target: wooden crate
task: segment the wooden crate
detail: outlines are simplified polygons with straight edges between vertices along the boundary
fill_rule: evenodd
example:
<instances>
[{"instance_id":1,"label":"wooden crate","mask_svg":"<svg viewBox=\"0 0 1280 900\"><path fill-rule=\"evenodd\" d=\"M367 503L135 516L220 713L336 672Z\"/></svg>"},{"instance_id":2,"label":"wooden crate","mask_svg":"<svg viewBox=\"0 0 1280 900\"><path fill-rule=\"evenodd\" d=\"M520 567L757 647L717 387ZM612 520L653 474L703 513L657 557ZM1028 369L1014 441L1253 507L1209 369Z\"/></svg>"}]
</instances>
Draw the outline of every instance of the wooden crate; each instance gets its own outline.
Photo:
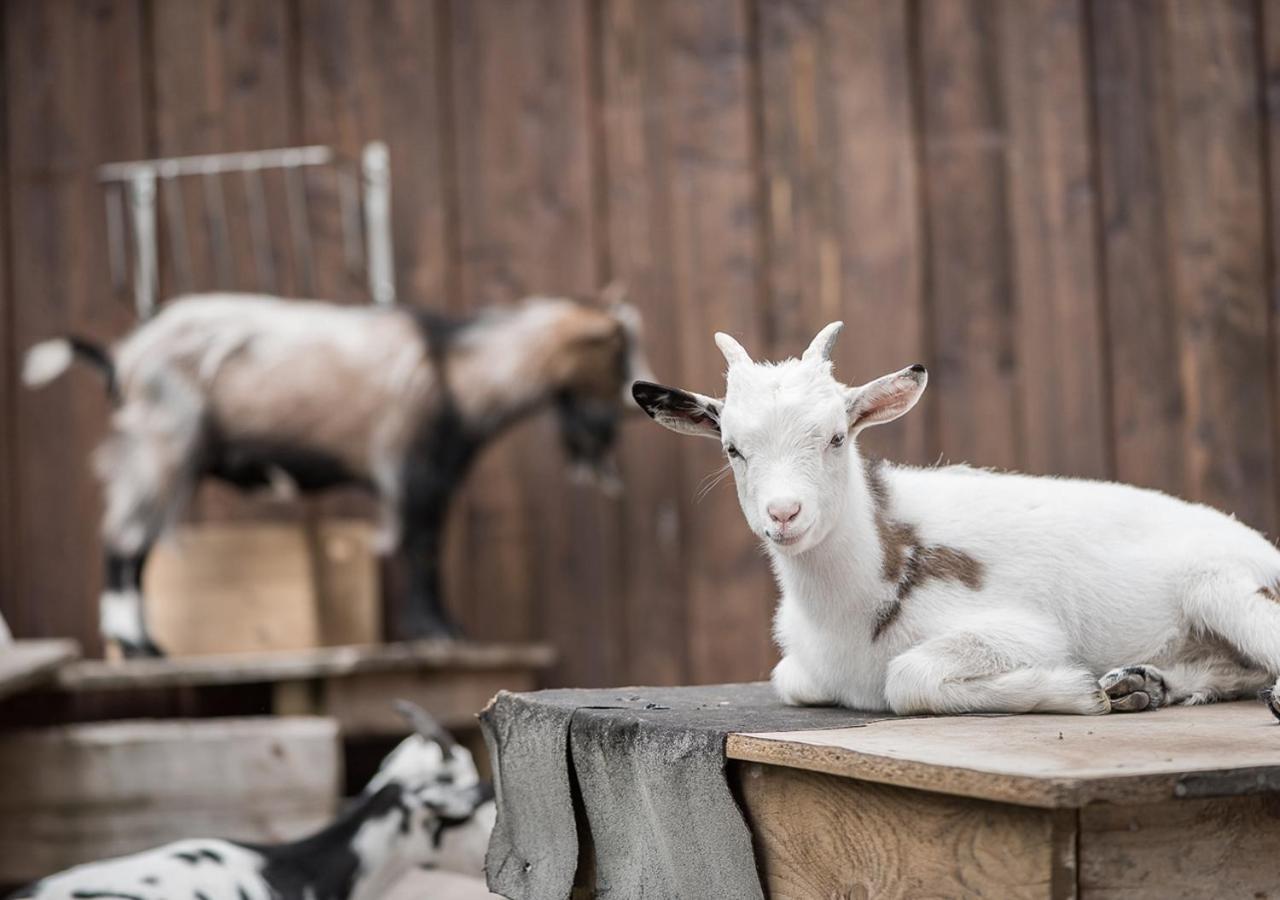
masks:
<instances>
[{"instance_id":1,"label":"wooden crate","mask_svg":"<svg viewBox=\"0 0 1280 900\"><path fill-rule=\"evenodd\" d=\"M359 521L311 521L301 522L210 522L181 525L170 538L157 545L148 564L144 586L147 620L158 643L173 657L207 654L310 649L314 647L375 642L381 639L382 621L376 562L372 549L371 526Z\"/></svg>"},{"instance_id":2,"label":"wooden crate","mask_svg":"<svg viewBox=\"0 0 1280 900\"><path fill-rule=\"evenodd\" d=\"M0 884L23 883L78 863L134 852L185 837L216 836L252 841L292 840L329 821L335 809L342 761L336 722L328 719L264 717L248 719L137 721L76 725L17 732L0 737Z\"/></svg>"},{"instance_id":3,"label":"wooden crate","mask_svg":"<svg viewBox=\"0 0 1280 900\"><path fill-rule=\"evenodd\" d=\"M872 897L1129 898L1276 897L1280 874L1280 731L1260 703L1244 702L1094 718L1077 716L945 717L883 721L859 728L728 736L729 769L753 834L761 877L772 900L824 897Z\"/></svg>"}]
</instances>

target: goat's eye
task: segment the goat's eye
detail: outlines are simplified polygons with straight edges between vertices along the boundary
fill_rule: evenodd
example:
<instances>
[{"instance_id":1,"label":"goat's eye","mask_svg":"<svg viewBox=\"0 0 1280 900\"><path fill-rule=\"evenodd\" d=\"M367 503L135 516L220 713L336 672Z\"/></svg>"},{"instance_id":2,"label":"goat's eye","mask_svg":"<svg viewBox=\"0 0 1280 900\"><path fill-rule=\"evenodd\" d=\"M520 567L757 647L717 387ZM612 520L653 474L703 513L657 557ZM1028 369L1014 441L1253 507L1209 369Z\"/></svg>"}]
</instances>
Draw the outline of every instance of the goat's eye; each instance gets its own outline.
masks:
<instances>
[{"instance_id":1,"label":"goat's eye","mask_svg":"<svg viewBox=\"0 0 1280 900\"><path fill-rule=\"evenodd\" d=\"M731 458L739 459L743 459L742 455L735 445L730 443L726 445L725 450L726 454Z\"/></svg>"},{"instance_id":2,"label":"goat's eye","mask_svg":"<svg viewBox=\"0 0 1280 900\"><path fill-rule=\"evenodd\" d=\"M846 439L846 435L842 433L838 433L832 437L828 445L833 448L838 448L844 445Z\"/></svg>"}]
</instances>

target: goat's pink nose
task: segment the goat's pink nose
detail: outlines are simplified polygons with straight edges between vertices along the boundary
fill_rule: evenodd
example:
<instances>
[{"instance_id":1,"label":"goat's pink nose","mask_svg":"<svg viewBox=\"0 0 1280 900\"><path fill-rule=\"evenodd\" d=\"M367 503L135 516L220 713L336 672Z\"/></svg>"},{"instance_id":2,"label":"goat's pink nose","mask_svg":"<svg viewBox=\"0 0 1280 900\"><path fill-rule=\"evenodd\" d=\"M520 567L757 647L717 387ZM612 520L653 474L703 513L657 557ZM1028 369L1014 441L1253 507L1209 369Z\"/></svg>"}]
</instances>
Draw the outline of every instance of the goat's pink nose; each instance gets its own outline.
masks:
<instances>
[{"instance_id":1,"label":"goat's pink nose","mask_svg":"<svg viewBox=\"0 0 1280 900\"><path fill-rule=\"evenodd\" d=\"M786 525L797 517L801 509L800 500L790 499L771 501L767 506L767 510L770 517L774 522L780 525Z\"/></svg>"}]
</instances>

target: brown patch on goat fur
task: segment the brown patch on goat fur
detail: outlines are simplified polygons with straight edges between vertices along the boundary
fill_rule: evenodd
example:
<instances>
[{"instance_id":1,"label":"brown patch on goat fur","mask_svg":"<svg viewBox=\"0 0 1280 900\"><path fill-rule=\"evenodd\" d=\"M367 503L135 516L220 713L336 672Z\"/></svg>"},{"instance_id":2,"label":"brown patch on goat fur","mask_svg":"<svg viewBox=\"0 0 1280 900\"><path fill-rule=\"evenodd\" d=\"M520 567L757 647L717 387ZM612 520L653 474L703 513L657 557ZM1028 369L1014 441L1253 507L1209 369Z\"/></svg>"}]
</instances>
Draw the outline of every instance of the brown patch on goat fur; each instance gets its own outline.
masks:
<instances>
[{"instance_id":1,"label":"brown patch on goat fur","mask_svg":"<svg viewBox=\"0 0 1280 900\"><path fill-rule=\"evenodd\" d=\"M969 554L952 547L922 544L914 526L888 518L888 493L881 469L883 464L879 460L863 459L866 480L873 503L875 524L882 552L881 577L887 582L898 585L892 602L879 611L872 637L877 640L899 617L903 603L915 589L931 580L955 581L974 591L981 588L985 572L984 564Z\"/></svg>"},{"instance_id":2,"label":"brown patch on goat fur","mask_svg":"<svg viewBox=\"0 0 1280 900\"><path fill-rule=\"evenodd\" d=\"M1277 590L1277 586L1271 586L1265 585L1258 588L1256 593L1264 598L1273 602L1280 602L1280 591Z\"/></svg>"}]
</instances>

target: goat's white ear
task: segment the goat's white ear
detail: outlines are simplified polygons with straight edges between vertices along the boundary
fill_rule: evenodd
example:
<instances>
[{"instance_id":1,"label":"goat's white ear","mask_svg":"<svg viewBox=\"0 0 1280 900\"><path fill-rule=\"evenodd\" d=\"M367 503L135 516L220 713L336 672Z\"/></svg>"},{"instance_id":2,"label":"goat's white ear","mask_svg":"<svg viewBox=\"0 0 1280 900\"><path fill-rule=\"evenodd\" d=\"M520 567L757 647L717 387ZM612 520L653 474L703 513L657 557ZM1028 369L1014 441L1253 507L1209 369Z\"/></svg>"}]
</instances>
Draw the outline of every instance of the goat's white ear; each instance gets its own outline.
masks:
<instances>
[{"instance_id":1,"label":"goat's white ear","mask_svg":"<svg viewBox=\"0 0 1280 900\"><path fill-rule=\"evenodd\" d=\"M866 427L889 422L903 415L917 403L927 384L927 371L923 365L917 364L897 372L883 376L859 387L849 388L846 394L849 428L854 434Z\"/></svg>"},{"instance_id":2,"label":"goat's white ear","mask_svg":"<svg viewBox=\"0 0 1280 900\"><path fill-rule=\"evenodd\" d=\"M747 352L737 340L724 332L717 332L714 336L715 341L730 368L738 364L751 364L752 360Z\"/></svg>"},{"instance_id":3,"label":"goat's white ear","mask_svg":"<svg viewBox=\"0 0 1280 900\"><path fill-rule=\"evenodd\" d=\"M843 321L836 321L827 325L816 335L802 355L802 361L808 363L821 363L829 361L832 348L843 326Z\"/></svg>"},{"instance_id":4,"label":"goat's white ear","mask_svg":"<svg viewBox=\"0 0 1280 900\"><path fill-rule=\"evenodd\" d=\"M721 401L698 394L643 381L635 381L632 386L632 395L639 406L660 425L679 433L719 439L720 425Z\"/></svg>"}]
</instances>

